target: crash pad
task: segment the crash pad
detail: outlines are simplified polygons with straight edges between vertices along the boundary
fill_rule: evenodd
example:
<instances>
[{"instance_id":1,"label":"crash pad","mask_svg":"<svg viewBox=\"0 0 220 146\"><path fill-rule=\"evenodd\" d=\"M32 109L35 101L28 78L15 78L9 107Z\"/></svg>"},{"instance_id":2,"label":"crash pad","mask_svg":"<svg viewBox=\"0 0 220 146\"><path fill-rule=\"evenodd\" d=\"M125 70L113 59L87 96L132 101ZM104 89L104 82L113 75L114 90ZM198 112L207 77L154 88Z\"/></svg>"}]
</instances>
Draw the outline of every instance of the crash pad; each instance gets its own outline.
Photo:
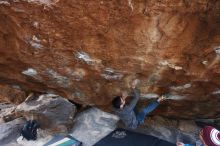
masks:
<instances>
[{"instance_id":1,"label":"crash pad","mask_svg":"<svg viewBox=\"0 0 220 146\"><path fill-rule=\"evenodd\" d=\"M95 144L94 146L174 146L176 145L169 142L165 141L153 136L143 134L128 130L119 128L115 130L105 137Z\"/></svg>"},{"instance_id":2,"label":"crash pad","mask_svg":"<svg viewBox=\"0 0 220 146\"><path fill-rule=\"evenodd\" d=\"M82 143L71 136L67 135L69 136L62 136L56 135L58 136L55 136L46 144L43 146L81 146L82 144Z\"/></svg>"}]
</instances>

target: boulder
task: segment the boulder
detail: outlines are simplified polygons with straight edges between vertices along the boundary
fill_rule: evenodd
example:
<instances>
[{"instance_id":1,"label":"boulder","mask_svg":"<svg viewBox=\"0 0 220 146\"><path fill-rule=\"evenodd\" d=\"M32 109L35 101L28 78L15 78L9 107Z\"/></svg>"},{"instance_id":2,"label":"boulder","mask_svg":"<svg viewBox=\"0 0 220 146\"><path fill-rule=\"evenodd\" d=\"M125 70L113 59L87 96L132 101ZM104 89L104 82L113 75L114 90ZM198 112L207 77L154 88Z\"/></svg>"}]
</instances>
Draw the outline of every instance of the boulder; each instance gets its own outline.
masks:
<instances>
[{"instance_id":1,"label":"boulder","mask_svg":"<svg viewBox=\"0 0 220 146\"><path fill-rule=\"evenodd\" d=\"M142 80L140 85L143 96L149 93L160 95L165 92L172 93L172 102L167 102L160 106L158 110L163 116L187 119L204 118L218 118L220 104L219 100L220 92L220 17L220 0L214 0L95 0L0 0L0 83L11 85L16 88L20 88L26 91L31 91L57 94L81 104L88 105L95 105L105 109L110 108L110 104L113 96L117 95L123 88L127 88L127 84L133 77ZM23 96L14 96L11 91L8 98L6 98L0 89L0 99L9 99L12 102L22 101Z\"/></svg>"},{"instance_id":2,"label":"boulder","mask_svg":"<svg viewBox=\"0 0 220 146\"><path fill-rule=\"evenodd\" d=\"M190 120L180 120L172 119L164 117L158 116L150 116L145 119L145 123L142 125L141 125L136 129L134 131L157 137L164 140L168 141L172 143L176 143L176 141L181 141L185 143L188 143L194 146L199 139L198 135L200 128L197 126L196 125L194 121Z\"/></svg>"},{"instance_id":3,"label":"boulder","mask_svg":"<svg viewBox=\"0 0 220 146\"><path fill-rule=\"evenodd\" d=\"M26 121L22 118L17 118L19 119L16 119L6 123L1 123L0 126L0 144L5 146L6 145L10 146L15 145L16 145L16 141L17 139L20 135L20 131L23 126L25 122ZM7 143L11 143L9 144Z\"/></svg>"},{"instance_id":4,"label":"boulder","mask_svg":"<svg viewBox=\"0 0 220 146\"><path fill-rule=\"evenodd\" d=\"M18 104L24 101L26 97L25 93L19 86L13 85L4 85L0 84L0 101L1 103L4 102Z\"/></svg>"},{"instance_id":5,"label":"boulder","mask_svg":"<svg viewBox=\"0 0 220 146\"><path fill-rule=\"evenodd\" d=\"M194 121L186 120L183 120L179 121L178 125L178 129L184 132L191 133L195 132L193 131L198 131L198 127Z\"/></svg>"},{"instance_id":6,"label":"boulder","mask_svg":"<svg viewBox=\"0 0 220 146\"><path fill-rule=\"evenodd\" d=\"M28 100L18 105L15 111L17 114L24 115L27 120L32 119L33 119L37 120L40 124L42 129L47 129L51 131L52 132L67 132L69 128L70 129L73 124L73 119L76 112L76 108L74 104L70 103L68 100L56 95L50 94L46 94L42 95L37 98L30 100Z\"/></svg>"},{"instance_id":7,"label":"boulder","mask_svg":"<svg viewBox=\"0 0 220 146\"><path fill-rule=\"evenodd\" d=\"M95 108L91 108L81 113L77 116L75 124L72 130L71 135L77 139L78 140L83 142L83 146L89 146L93 145L101 139L107 135L115 129L118 121L119 119L118 117L112 114L104 112L99 109Z\"/></svg>"},{"instance_id":8,"label":"boulder","mask_svg":"<svg viewBox=\"0 0 220 146\"><path fill-rule=\"evenodd\" d=\"M18 118L14 111L15 111L16 106L12 104L4 103L0 103L0 124L3 123L11 121L17 118Z\"/></svg>"}]
</instances>

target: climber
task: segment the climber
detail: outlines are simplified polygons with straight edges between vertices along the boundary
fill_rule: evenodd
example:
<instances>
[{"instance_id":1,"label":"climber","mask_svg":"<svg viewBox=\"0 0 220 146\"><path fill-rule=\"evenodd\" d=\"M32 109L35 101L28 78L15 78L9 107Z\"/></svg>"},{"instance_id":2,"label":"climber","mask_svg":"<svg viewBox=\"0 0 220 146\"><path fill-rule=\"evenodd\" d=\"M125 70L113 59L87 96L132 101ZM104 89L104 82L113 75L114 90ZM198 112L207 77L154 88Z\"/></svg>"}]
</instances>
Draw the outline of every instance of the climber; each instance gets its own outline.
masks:
<instances>
[{"instance_id":1,"label":"climber","mask_svg":"<svg viewBox=\"0 0 220 146\"><path fill-rule=\"evenodd\" d=\"M201 139L202 145L200 146L220 146L220 131L219 131L213 127L211 126L206 126L200 131L199 135L200 141ZM185 144L182 142L177 142L176 145L179 146L190 146L189 144Z\"/></svg>"},{"instance_id":2,"label":"climber","mask_svg":"<svg viewBox=\"0 0 220 146\"><path fill-rule=\"evenodd\" d=\"M147 115L155 109L157 108L160 102L166 99L166 97L164 96L159 97L156 101L152 102L144 108L140 112L136 114L134 110L137 103L140 98L140 91L136 88L140 81L137 79L131 83L132 93L134 97L130 103L128 104L126 104L126 98L128 97L128 93L123 91L121 96L117 96L112 100L112 104L115 114L119 116L119 117L125 125L127 127L133 129L137 128L138 125L144 123L144 120Z\"/></svg>"}]
</instances>

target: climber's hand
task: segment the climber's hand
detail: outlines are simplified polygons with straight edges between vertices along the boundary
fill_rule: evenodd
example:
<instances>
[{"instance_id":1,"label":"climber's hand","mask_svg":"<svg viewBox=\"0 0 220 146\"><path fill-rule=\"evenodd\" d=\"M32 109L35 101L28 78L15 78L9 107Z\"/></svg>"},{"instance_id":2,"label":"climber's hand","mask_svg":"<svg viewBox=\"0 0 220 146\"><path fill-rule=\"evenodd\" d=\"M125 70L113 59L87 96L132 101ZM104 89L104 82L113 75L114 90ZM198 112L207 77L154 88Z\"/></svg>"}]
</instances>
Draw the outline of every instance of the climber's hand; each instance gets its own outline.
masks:
<instances>
[{"instance_id":1,"label":"climber's hand","mask_svg":"<svg viewBox=\"0 0 220 146\"><path fill-rule=\"evenodd\" d=\"M131 88L134 89L140 84L140 80L138 79L136 79L132 81L131 84Z\"/></svg>"},{"instance_id":2,"label":"climber's hand","mask_svg":"<svg viewBox=\"0 0 220 146\"><path fill-rule=\"evenodd\" d=\"M177 142L176 145L179 146L184 146L184 143L180 142Z\"/></svg>"},{"instance_id":3,"label":"climber's hand","mask_svg":"<svg viewBox=\"0 0 220 146\"><path fill-rule=\"evenodd\" d=\"M122 91L122 98L125 100L128 96L128 92L126 91Z\"/></svg>"},{"instance_id":4,"label":"climber's hand","mask_svg":"<svg viewBox=\"0 0 220 146\"><path fill-rule=\"evenodd\" d=\"M157 101L160 102L164 101L165 99L166 101L166 97L163 95L161 95L158 99Z\"/></svg>"}]
</instances>

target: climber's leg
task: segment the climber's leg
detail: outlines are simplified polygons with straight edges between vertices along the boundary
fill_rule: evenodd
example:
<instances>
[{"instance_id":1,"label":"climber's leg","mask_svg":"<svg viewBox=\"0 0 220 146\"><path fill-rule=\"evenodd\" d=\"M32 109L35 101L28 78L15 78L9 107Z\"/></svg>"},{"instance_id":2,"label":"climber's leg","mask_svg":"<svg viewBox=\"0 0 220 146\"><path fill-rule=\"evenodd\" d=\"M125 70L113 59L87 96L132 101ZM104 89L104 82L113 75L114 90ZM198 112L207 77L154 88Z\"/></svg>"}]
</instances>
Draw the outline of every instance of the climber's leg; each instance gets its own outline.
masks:
<instances>
[{"instance_id":1,"label":"climber's leg","mask_svg":"<svg viewBox=\"0 0 220 146\"><path fill-rule=\"evenodd\" d=\"M137 119L140 124L144 122L144 120L147 115L158 107L159 103L158 101L154 101L154 102L149 103L146 107L141 110L142 111L137 114Z\"/></svg>"}]
</instances>

